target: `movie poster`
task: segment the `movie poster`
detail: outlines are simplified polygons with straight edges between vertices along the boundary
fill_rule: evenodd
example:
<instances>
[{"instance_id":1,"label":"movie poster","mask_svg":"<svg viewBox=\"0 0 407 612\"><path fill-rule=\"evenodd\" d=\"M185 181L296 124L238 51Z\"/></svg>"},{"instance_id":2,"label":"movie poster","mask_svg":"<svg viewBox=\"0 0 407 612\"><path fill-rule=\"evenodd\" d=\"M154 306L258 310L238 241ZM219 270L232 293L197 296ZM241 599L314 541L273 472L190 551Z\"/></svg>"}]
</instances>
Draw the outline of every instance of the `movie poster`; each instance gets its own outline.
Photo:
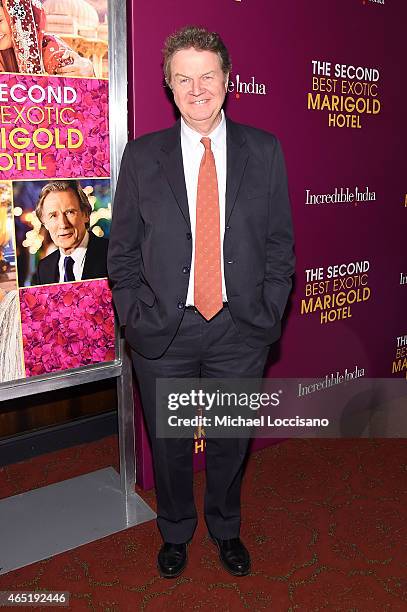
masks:
<instances>
[{"instance_id":1,"label":"movie poster","mask_svg":"<svg viewBox=\"0 0 407 612\"><path fill-rule=\"evenodd\" d=\"M108 51L107 0L63 0L2 0L0 7L1 34L0 39L0 382L42 375L115 360L114 318L106 264L111 215L108 110Z\"/></svg>"}]
</instances>

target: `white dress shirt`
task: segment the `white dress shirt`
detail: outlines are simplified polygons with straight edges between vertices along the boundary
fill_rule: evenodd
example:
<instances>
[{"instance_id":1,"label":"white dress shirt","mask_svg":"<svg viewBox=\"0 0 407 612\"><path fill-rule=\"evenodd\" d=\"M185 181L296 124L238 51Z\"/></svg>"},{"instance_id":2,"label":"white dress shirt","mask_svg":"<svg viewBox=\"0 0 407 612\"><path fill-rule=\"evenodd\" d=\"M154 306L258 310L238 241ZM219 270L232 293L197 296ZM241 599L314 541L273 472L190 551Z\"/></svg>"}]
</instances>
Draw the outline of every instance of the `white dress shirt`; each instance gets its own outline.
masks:
<instances>
[{"instance_id":1,"label":"white dress shirt","mask_svg":"<svg viewBox=\"0 0 407 612\"><path fill-rule=\"evenodd\" d=\"M59 282L64 282L64 276L65 272L64 267L64 263L65 257L71 256L74 261L73 272L76 281L81 280L84 266L87 249L89 241L89 233L87 230L83 239L78 247L68 255L66 255L62 248L59 249L60 253L59 264Z\"/></svg>"},{"instance_id":2,"label":"white dress shirt","mask_svg":"<svg viewBox=\"0 0 407 612\"><path fill-rule=\"evenodd\" d=\"M189 208L192 238L192 258L187 296L186 301L186 306L194 306L194 275L195 253L196 207L199 167L205 150L201 141L202 135L190 128L181 117L181 143L185 181ZM217 176L219 200L220 218L221 273L222 279L222 294L223 302L227 301L224 273L223 250L223 242L225 226L226 167L226 122L223 110L221 110L221 122L208 136L211 140L211 149L214 155Z\"/></svg>"}]
</instances>

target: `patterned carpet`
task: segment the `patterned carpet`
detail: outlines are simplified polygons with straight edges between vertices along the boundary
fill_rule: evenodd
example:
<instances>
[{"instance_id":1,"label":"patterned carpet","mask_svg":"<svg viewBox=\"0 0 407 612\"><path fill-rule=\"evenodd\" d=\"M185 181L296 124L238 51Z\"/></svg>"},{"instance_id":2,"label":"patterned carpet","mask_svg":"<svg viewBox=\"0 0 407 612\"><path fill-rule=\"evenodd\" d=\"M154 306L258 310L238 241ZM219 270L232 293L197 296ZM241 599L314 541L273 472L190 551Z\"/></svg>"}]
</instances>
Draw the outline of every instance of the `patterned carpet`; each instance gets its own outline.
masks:
<instances>
[{"instance_id":1,"label":"patterned carpet","mask_svg":"<svg viewBox=\"0 0 407 612\"><path fill-rule=\"evenodd\" d=\"M403 440L290 440L254 453L250 458L244 482L242 502L244 520L242 538L252 554L253 569L250 577L234 578L220 568L214 546L208 539L202 517L189 550L189 565L184 574L172 581L158 577L156 569L156 553L160 545L160 537L152 521L0 577L0 590L58 590L71 591L71 610L131 611L214 610L230 611L249 610L296 611L407 612L407 443ZM3 468L0 472L0 496L4 497L110 465L117 466L117 438L111 437L98 442L69 449ZM202 509L204 474L198 473L195 480L197 508ZM137 490L139 494L154 508L154 493Z\"/></svg>"}]
</instances>

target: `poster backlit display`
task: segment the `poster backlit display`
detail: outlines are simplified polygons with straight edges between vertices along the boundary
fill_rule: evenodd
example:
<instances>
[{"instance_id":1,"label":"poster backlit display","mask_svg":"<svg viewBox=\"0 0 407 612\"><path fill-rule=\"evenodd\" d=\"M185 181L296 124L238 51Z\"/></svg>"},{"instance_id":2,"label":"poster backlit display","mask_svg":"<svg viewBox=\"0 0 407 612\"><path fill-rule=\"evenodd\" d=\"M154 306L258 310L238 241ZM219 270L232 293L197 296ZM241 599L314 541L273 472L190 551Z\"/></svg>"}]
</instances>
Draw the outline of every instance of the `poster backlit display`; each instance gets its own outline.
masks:
<instances>
[{"instance_id":1,"label":"poster backlit display","mask_svg":"<svg viewBox=\"0 0 407 612\"><path fill-rule=\"evenodd\" d=\"M107 0L89 0L57 2L53 0L2 0L0 8L0 18L4 26L0 42L0 383L113 361L115 357L114 314L107 279L106 261L111 215L109 132Z\"/></svg>"}]
</instances>

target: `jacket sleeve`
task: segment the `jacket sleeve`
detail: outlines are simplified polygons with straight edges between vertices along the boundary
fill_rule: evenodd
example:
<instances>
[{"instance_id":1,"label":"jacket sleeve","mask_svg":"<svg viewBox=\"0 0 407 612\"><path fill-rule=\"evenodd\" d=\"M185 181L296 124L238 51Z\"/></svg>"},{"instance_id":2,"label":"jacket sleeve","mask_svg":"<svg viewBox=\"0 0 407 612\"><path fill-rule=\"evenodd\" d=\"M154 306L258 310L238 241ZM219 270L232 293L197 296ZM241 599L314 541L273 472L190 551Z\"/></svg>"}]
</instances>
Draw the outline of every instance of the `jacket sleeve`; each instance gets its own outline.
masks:
<instances>
[{"instance_id":1,"label":"jacket sleeve","mask_svg":"<svg viewBox=\"0 0 407 612\"><path fill-rule=\"evenodd\" d=\"M109 278L111 282L113 297L119 319L120 325L126 325L129 311L136 300L134 291L140 284L141 244L143 233L143 225L139 209L139 193L136 173L135 152L132 147L136 143L132 142L126 145L123 155L118 179L114 201L107 262Z\"/></svg>"},{"instance_id":2,"label":"jacket sleeve","mask_svg":"<svg viewBox=\"0 0 407 612\"><path fill-rule=\"evenodd\" d=\"M271 164L270 181L270 200L266 250L265 282L264 287L264 298L266 302L275 307L281 320L292 285L291 277L295 269L295 258L293 250L293 232L286 171L283 153L279 142L276 138Z\"/></svg>"},{"instance_id":3,"label":"jacket sleeve","mask_svg":"<svg viewBox=\"0 0 407 612\"><path fill-rule=\"evenodd\" d=\"M41 284L40 277L39 264L37 268L35 271L32 276L31 283L30 281L30 286L36 286Z\"/></svg>"},{"instance_id":4,"label":"jacket sleeve","mask_svg":"<svg viewBox=\"0 0 407 612\"><path fill-rule=\"evenodd\" d=\"M43 259L42 259L38 261L37 267L32 277L31 284L31 286L36 286L40 285L47 284L50 282L54 282L55 281L50 281L46 279L46 274L44 279L44 269Z\"/></svg>"}]
</instances>

